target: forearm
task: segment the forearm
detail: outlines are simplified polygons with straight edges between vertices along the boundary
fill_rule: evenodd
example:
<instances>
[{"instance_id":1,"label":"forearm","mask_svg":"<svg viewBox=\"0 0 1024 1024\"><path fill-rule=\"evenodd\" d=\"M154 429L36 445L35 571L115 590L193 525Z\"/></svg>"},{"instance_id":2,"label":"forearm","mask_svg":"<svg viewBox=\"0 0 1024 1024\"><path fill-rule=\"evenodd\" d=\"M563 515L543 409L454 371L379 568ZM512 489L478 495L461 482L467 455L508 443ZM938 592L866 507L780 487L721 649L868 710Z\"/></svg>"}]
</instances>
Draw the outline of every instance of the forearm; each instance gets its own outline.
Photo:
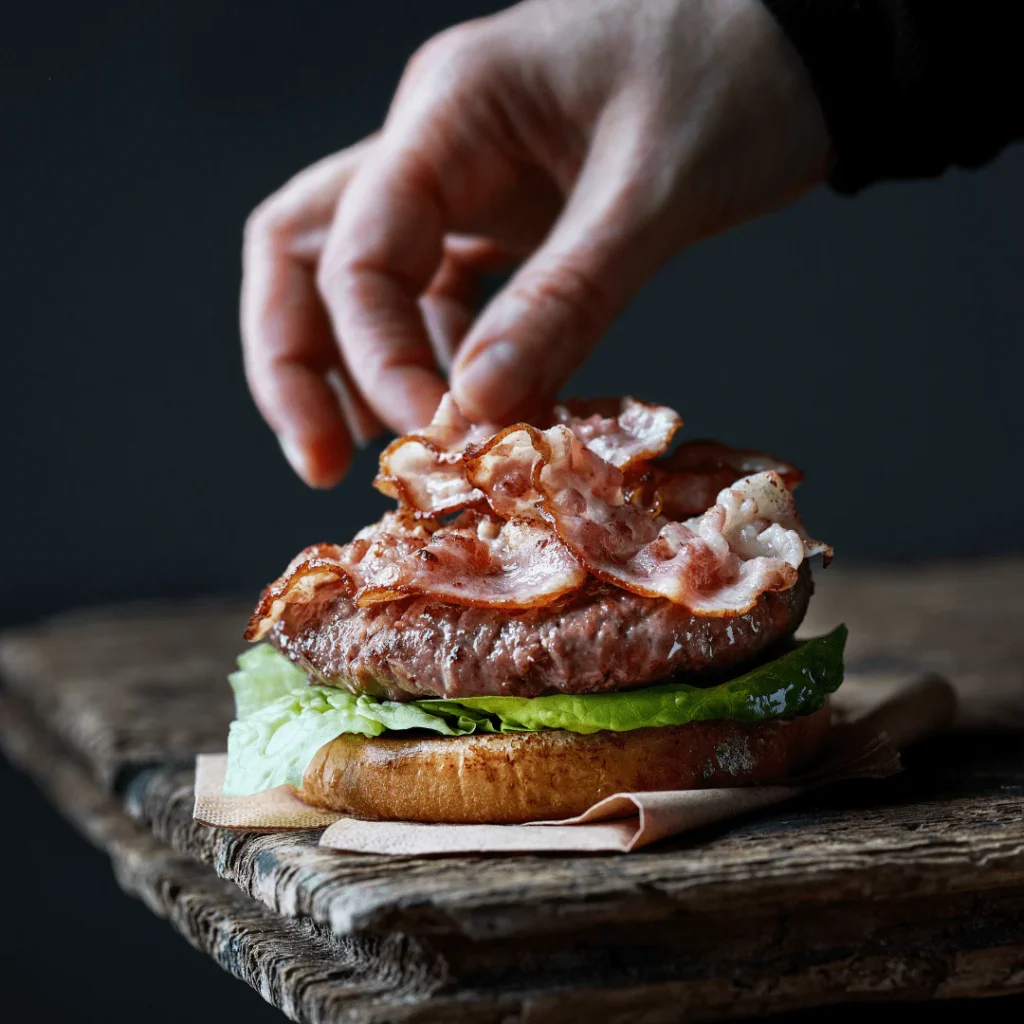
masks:
<instances>
[{"instance_id":1,"label":"forearm","mask_svg":"<svg viewBox=\"0 0 1024 1024\"><path fill-rule=\"evenodd\" d=\"M799 52L812 77L832 138L836 158L830 181L838 191L853 192L882 179L935 176L951 166L974 167L989 161L1009 143L1024 136L1024 77L1019 50L1024 17L1018 3L1005 0L763 0Z\"/></svg>"}]
</instances>

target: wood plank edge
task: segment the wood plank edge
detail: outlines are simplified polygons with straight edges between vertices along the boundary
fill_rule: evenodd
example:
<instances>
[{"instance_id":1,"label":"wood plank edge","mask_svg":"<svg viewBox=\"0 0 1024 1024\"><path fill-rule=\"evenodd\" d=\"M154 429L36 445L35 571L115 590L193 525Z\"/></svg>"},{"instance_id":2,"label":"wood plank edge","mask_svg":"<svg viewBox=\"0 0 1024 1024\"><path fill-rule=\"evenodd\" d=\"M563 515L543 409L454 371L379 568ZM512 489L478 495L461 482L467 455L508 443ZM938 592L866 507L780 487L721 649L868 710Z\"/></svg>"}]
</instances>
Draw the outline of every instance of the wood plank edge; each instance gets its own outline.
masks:
<instances>
[{"instance_id":1,"label":"wood plank edge","mask_svg":"<svg viewBox=\"0 0 1024 1024\"><path fill-rule=\"evenodd\" d=\"M434 965L403 960L396 945L374 939L337 940L309 920L281 918L204 865L171 849L129 818L120 806L49 736L19 700L0 693L0 746L13 764L32 778L57 808L90 842L108 854L118 883L160 917L166 919L190 944L213 958L222 968L246 983L293 1020L316 1024L337 1020L370 1021L399 1009L402 1018L417 1005L427 1002L443 981ZM480 1017L468 1003L457 1019L491 1021L493 1016L486 1004Z\"/></svg>"},{"instance_id":2,"label":"wood plank edge","mask_svg":"<svg viewBox=\"0 0 1024 1024\"><path fill-rule=\"evenodd\" d=\"M111 857L119 883L172 925L191 943L296 1021L324 1024L328 1021L425 1024L441 1021L493 1024L564 1024L582 1019L644 1020L646 1024L687 1020L731 1019L848 1001L907 1000L1024 993L1024 943L937 956L934 950L886 955L852 955L796 975L742 980L721 976L606 988L568 989L561 987L504 993L472 991L434 995L440 979L425 974L395 986L396 963L377 947L361 947L357 939L332 940L310 922L282 919L198 862L174 852L133 821L15 705L0 694L0 744L11 759L35 779L64 814Z\"/></svg>"}]
</instances>

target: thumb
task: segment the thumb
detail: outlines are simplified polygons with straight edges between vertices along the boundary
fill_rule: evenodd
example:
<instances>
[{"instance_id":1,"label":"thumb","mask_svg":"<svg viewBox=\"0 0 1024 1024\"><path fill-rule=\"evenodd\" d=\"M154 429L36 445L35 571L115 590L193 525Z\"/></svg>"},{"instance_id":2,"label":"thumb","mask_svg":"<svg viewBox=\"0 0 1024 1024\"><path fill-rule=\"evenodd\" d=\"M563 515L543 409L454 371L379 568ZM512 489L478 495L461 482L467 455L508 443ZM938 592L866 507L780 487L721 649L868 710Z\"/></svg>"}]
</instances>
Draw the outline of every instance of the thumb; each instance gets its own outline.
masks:
<instances>
[{"instance_id":1,"label":"thumb","mask_svg":"<svg viewBox=\"0 0 1024 1024\"><path fill-rule=\"evenodd\" d=\"M554 395L585 359L626 304L664 260L668 248L657 235L665 233L664 218L658 218L656 194L637 177L626 174L623 160L621 150L608 161L590 157L562 214L548 238L483 311L461 347L451 372L451 391L464 414L477 421L508 422Z\"/></svg>"}]
</instances>

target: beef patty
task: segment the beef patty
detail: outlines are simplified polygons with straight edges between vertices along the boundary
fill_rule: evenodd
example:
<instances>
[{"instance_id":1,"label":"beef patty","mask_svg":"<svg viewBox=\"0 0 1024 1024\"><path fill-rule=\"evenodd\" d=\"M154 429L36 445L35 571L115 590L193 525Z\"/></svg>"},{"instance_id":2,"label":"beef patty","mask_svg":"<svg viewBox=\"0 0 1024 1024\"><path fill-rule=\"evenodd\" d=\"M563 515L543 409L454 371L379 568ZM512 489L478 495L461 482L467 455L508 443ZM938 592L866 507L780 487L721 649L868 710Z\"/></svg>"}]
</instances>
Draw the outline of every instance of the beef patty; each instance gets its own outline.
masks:
<instances>
[{"instance_id":1,"label":"beef patty","mask_svg":"<svg viewBox=\"0 0 1024 1024\"><path fill-rule=\"evenodd\" d=\"M411 598L360 608L343 596L305 618L295 614L278 623L268 639L319 682L398 701L426 697L456 698L491 695L531 697L557 693L587 694L626 689L680 673L707 674L736 668L795 631L804 616L813 587L806 561L795 586L786 591L764 593L750 612L735 617L702 617L664 599L646 598L597 581L551 606L516 612L439 603L436 599Z\"/></svg>"}]
</instances>

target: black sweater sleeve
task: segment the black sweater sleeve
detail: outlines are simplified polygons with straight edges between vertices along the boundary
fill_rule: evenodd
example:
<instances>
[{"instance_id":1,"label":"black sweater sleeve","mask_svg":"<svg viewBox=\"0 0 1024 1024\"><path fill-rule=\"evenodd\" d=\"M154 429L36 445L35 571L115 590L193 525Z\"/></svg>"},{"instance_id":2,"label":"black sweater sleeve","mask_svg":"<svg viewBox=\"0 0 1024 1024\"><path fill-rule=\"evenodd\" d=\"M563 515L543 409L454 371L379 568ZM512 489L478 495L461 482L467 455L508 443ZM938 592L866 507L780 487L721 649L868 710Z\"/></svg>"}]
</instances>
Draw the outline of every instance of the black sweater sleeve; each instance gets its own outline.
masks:
<instances>
[{"instance_id":1,"label":"black sweater sleeve","mask_svg":"<svg viewBox=\"0 0 1024 1024\"><path fill-rule=\"evenodd\" d=\"M881 179L937 176L950 166L975 167L988 162L1009 143L1024 136L1024 4L1017 0L763 0L797 49L813 80L832 138L836 159L830 182L840 192L855 192Z\"/></svg>"}]
</instances>

